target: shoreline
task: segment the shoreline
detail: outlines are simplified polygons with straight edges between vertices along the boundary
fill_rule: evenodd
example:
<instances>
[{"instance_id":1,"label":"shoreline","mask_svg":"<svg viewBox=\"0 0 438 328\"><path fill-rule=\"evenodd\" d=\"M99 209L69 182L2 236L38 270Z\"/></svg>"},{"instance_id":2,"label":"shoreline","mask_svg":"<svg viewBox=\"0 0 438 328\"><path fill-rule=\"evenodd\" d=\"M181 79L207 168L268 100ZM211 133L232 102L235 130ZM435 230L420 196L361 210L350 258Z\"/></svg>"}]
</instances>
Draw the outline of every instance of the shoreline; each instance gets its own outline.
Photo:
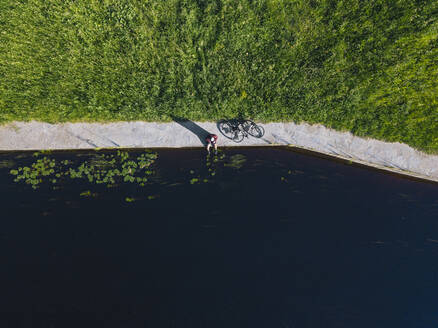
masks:
<instances>
[{"instance_id":1,"label":"shoreline","mask_svg":"<svg viewBox=\"0 0 438 328\"><path fill-rule=\"evenodd\" d=\"M218 147L225 146L229 147L240 146L287 146L324 155L329 157L417 178L438 182L438 156L426 154L402 143L391 143L368 138L357 137L348 132L341 132L318 125L287 123L272 123L260 124L265 130L264 136L260 138L248 137L238 144L224 137L219 131L215 122L193 122L189 121L165 123L136 122L90 123L68 123L54 124L32 121L30 122L13 122L0 126L0 151L53 150L71 150L105 148L168 148L203 147L204 133L213 133L219 135Z\"/></svg>"}]
</instances>

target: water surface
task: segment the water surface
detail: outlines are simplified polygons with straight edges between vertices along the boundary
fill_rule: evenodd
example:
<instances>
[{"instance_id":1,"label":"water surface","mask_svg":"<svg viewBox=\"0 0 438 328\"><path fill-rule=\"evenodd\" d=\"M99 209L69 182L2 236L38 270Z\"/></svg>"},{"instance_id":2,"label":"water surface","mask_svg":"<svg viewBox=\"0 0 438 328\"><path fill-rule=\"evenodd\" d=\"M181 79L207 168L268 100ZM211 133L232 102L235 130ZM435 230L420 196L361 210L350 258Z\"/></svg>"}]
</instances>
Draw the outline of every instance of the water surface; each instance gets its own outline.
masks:
<instances>
[{"instance_id":1,"label":"water surface","mask_svg":"<svg viewBox=\"0 0 438 328\"><path fill-rule=\"evenodd\" d=\"M144 187L137 183L121 182L108 187L76 179L61 178L56 183L42 182L36 190L21 182L14 183L10 170L36 161L32 153L0 153L0 164L2 214L0 221L0 327L377 327L437 327L438 320L438 185L409 179L294 152L286 148L234 148L223 150L223 158L207 160L203 149L157 150L158 158L152 166L153 172ZM96 152L58 152L45 155L59 162L65 160L75 163L96 158ZM131 158L143 153L141 149L130 153ZM112 150L97 153L112 154Z\"/></svg>"}]
</instances>

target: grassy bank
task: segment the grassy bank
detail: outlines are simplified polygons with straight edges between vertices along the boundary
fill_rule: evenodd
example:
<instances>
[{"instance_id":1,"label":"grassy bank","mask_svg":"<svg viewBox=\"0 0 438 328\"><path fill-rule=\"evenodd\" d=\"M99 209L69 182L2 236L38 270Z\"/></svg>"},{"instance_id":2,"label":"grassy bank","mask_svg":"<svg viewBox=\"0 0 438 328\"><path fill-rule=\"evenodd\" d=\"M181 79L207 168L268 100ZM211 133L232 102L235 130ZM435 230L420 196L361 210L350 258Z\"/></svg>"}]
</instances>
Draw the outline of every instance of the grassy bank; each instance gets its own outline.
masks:
<instances>
[{"instance_id":1,"label":"grassy bank","mask_svg":"<svg viewBox=\"0 0 438 328\"><path fill-rule=\"evenodd\" d=\"M317 122L338 129L350 130L357 135L370 136L389 141L400 141L430 152L438 152L438 1L351 0L347 1L311 0L280 1L268 0L148 0L51 0L5 0L0 3L0 122L35 119L51 122L84 121L143 120L153 121L170 120L170 114L195 120L214 120L239 114L263 121L287 120Z\"/></svg>"}]
</instances>

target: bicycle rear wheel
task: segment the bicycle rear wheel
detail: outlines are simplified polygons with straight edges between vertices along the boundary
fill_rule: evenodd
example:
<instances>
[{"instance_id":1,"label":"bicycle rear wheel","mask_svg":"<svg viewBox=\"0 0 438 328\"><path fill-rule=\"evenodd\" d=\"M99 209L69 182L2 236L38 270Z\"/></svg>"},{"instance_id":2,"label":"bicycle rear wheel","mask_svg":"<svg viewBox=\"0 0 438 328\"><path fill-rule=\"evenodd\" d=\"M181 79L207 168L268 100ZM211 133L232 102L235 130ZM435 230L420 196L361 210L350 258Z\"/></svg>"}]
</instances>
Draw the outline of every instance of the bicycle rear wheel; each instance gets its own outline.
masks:
<instances>
[{"instance_id":1,"label":"bicycle rear wheel","mask_svg":"<svg viewBox=\"0 0 438 328\"><path fill-rule=\"evenodd\" d=\"M218 125L219 130L223 136L224 136L229 139L233 140L234 138L235 132L236 130L233 124L232 124L228 121L220 121Z\"/></svg>"},{"instance_id":2,"label":"bicycle rear wheel","mask_svg":"<svg viewBox=\"0 0 438 328\"><path fill-rule=\"evenodd\" d=\"M239 129L238 129L234 131L234 135L232 140L236 142L237 143L241 143L239 142L243 141L244 137L244 132Z\"/></svg>"},{"instance_id":3,"label":"bicycle rear wheel","mask_svg":"<svg viewBox=\"0 0 438 328\"><path fill-rule=\"evenodd\" d=\"M231 140L232 140L237 143L241 142L244 138L244 132L239 129L238 125L237 125L231 121L224 120L219 122L218 127L222 135Z\"/></svg>"}]
</instances>

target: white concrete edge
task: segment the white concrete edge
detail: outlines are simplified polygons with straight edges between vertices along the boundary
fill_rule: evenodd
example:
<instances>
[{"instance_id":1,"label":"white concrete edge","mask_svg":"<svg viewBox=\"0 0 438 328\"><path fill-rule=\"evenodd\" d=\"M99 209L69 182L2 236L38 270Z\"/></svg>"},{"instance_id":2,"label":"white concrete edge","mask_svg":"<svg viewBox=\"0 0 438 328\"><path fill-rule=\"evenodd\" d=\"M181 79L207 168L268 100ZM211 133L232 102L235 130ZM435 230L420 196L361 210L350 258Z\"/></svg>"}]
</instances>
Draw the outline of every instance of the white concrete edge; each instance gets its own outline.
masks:
<instances>
[{"instance_id":1,"label":"white concrete edge","mask_svg":"<svg viewBox=\"0 0 438 328\"><path fill-rule=\"evenodd\" d=\"M357 164L372 168L380 171L384 171L398 175L410 177L417 179L425 180L438 183L438 178L424 175L413 172L403 170L393 167L388 166L384 166L377 164L357 159L353 158L336 155L332 153L323 152L308 148L290 144L289 147L294 148L301 149L311 153L320 154L332 159L337 159L346 162L350 164Z\"/></svg>"},{"instance_id":2,"label":"white concrete edge","mask_svg":"<svg viewBox=\"0 0 438 328\"><path fill-rule=\"evenodd\" d=\"M203 136L207 133L216 133L219 137L218 146L249 146L288 145L319 153L336 158L396 173L438 182L438 156L426 154L400 143L390 143L368 138L357 137L348 132L342 132L329 129L321 125L310 125L306 123L297 124L293 123L275 123L259 124L265 128L265 135L259 139L250 137L237 144L223 136L219 131L215 122L194 122L188 121L183 124L174 122L168 123L156 123L136 121L132 122L98 123L73 123L53 124L31 121L33 122L13 122L0 126L0 151L25 150L62 150L79 149L118 148L199 147L203 146Z\"/></svg>"}]
</instances>

